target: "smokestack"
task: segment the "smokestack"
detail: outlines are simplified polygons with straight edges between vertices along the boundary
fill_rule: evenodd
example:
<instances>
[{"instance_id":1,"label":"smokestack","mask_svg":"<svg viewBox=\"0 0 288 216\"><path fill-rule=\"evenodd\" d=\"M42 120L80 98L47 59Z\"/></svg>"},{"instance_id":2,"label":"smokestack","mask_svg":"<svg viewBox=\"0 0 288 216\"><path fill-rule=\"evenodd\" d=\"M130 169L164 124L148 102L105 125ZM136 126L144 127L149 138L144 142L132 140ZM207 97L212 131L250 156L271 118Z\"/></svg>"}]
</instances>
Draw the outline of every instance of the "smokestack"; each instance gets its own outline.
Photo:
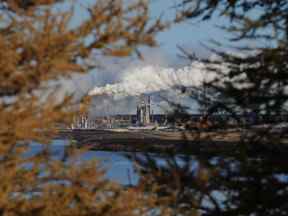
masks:
<instances>
[{"instance_id":1,"label":"smokestack","mask_svg":"<svg viewBox=\"0 0 288 216\"><path fill-rule=\"evenodd\" d=\"M150 124L151 106L150 102L151 102L150 96L145 95L141 95L139 98L138 104L137 107L137 114L136 112L137 119L137 123L142 126L144 126Z\"/></svg>"},{"instance_id":2,"label":"smokestack","mask_svg":"<svg viewBox=\"0 0 288 216\"><path fill-rule=\"evenodd\" d=\"M150 111L151 107L150 100L150 95L147 96L146 109L146 124L150 124L150 120L151 110Z\"/></svg>"}]
</instances>

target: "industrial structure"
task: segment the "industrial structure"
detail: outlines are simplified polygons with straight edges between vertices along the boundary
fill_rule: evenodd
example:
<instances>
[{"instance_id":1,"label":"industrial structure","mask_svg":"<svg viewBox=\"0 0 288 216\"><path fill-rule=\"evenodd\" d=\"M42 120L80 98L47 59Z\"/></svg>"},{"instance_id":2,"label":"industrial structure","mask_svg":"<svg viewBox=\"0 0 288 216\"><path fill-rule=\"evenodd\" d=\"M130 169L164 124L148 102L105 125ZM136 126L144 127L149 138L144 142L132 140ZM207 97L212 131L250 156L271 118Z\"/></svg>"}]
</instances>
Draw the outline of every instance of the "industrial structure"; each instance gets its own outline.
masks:
<instances>
[{"instance_id":1,"label":"industrial structure","mask_svg":"<svg viewBox=\"0 0 288 216\"><path fill-rule=\"evenodd\" d=\"M139 97L139 101L137 107L136 115L137 121L138 126L145 126L151 123L151 98L150 96L143 95Z\"/></svg>"},{"instance_id":2,"label":"industrial structure","mask_svg":"<svg viewBox=\"0 0 288 216\"><path fill-rule=\"evenodd\" d=\"M153 114L151 103L151 95L142 95L138 97L138 100L135 114L114 115L106 116L100 116L93 118L89 118L88 114L83 114L76 117L70 127L72 129L91 129L96 128L101 129L108 128L123 128L131 126L146 126L156 124L161 124L163 125L166 121L166 115L160 114Z\"/></svg>"},{"instance_id":3,"label":"industrial structure","mask_svg":"<svg viewBox=\"0 0 288 216\"><path fill-rule=\"evenodd\" d=\"M220 113L216 110L221 109L221 106L211 106L206 115L200 114L176 113L172 113L172 115L160 114L154 114L152 109L151 96L147 95L139 96L135 112L135 114L122 114L102 116L91 118L86 114L82 114L74 118L74 122L67 128L72 129L106 129L135 127L140 129L148 126L153 128L159 126L183 127L187 129L207 127L223 127L223 125L229 125L233 126L241 124L247 125L266 124L284 122L288 122L288 115L263 115L254 113L246 114L232 114L228 112L224 113Z\"/></svg>"}]
</instances>

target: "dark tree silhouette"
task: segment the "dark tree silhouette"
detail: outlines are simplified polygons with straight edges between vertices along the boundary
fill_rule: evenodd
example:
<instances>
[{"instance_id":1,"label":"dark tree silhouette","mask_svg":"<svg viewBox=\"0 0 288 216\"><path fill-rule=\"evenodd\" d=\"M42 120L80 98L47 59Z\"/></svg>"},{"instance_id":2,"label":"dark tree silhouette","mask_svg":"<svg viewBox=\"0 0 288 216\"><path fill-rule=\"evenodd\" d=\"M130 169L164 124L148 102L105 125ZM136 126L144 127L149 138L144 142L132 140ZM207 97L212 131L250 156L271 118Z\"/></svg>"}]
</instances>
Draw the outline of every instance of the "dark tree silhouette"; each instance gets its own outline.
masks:
<instances>
[{"instance_id":1,"label":"dark tree silhouette","mask_svg":"<svg viewBox=\"0 0 288 216\"><path fill-rule=\"evenodd\" d=\"M259 116L274 119L273 123L247 128L240 124L239 139L230 143L230 147L234 146L228 155L220 146L215 144L215 136L211 136L204 142L210 142L210 146L219 150L210 154L208 150L198 151L191 155L181 156L165 156L165 165L159 163L149 155L145 157L136 157L135 159L140 166L143 184L150 185L156 181L159 185L157 193L160 198L173 196L174 198L167 201L167 205L173 209L174 214L189 215L193 213L203 215L287 215L288 211L287 198L288 185L287 148L287 131L286 120L288 92L287 90L288 74L287 66L288 48L288 2L284 0L271 1L251 0L183 0L178 6L179 12L175 21L186 19L203 21L218 16L223 16L230 20L230 25L222 28L232 34L231 40L235 45L236 51L228 53L219 47L211 45L209 49L218 56L217 60L204 59L209 72L217 74L215 79L206 84L213 94L220 95L209 108L211 112L219 107L224 107L237 116L254 111ZM196 56L182 49L182 54L187 58L194 61ZM242 44L251 40L256 41L257 47L251 48ZM193 142L187 145L187 154L191 153L189 147ZM199 146L199 135L194 143ZM232 133L226 132L226 139ZM266 41L265 46L260 41ZM280 122L285 123L280 127Z\"/></svg>"}]
</instances>

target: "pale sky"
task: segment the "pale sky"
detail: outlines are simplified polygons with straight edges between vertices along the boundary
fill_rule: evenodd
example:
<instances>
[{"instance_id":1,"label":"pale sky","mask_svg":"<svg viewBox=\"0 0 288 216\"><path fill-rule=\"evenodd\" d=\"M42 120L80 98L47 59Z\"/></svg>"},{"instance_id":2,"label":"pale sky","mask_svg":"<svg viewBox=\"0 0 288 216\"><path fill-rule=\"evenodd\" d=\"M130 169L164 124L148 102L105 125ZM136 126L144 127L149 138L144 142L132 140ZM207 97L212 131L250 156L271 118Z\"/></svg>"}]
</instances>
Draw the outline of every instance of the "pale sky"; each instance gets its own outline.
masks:
<instances>
[{"instance_id":1,"label":"pale sky","mask_svg":"<svg viewBox=\"0 0 288 216\"><path fill-rule=\"evenodd\" d=\"M186 22L179 24L175 25L170 29L166 31L161 33L157 36L160 46L162 50L170 55L176 55L178 52L176 45L181 45L189 49L193 49L193 50L197 55L197 52L203 52L204 48L199 44L202 43L206 44L211 39L221 42L227 41L228 35L220 29L215 26L217 25L227 25L227 21L225 22L223 18L218 18L216 17L212 20L201 22L194 20L190 20ZM169 17L174 16L175 10L173 7L175 0L156 0L151 4L152 16L156 16L160 14L164 14L163 16ZM167 3L170 2L170 5Z\"/></svg>"},{"instance_id":2,"label":"pale sky","mask_svg":"<svg viewBox=\"0 0 288 216\"><path fill-rule=\"evenodd\" d=\"M193 52L205 52L203 47L199 43L203 43L207 44L208 40L212 39L221 42L227 42L228 35L223 32L223 31L216 27L216 25L227 25L228 22L222 18L218 18L215 16L212 20L201 22L194 20L187 21L187 22L175 25L170 29L158 34L156 38L159 42L160 48L165 53L172 56L176 56L178 52L176 45L181 45L191 49L196 50ZM150 0L151 19L155 19L160 16L164 19L173 19L176 10L173 7L178 0ZM73 19L72 25L76 25L82 21L87 15L84 8L93 3L96 0L80 0L82 1L75 0L81 3L74 4L75 11L75 15ZM70 4L65 4L66 9ZM133 0L128 0L126 1L130 2Z\"/></svg>"},{"instance_id":3,"label":"pale sky","mask_svg":"<svg viewBox=\"0 0 288 216\"><path fill-rule=\"evenodd\" d=\"M207 44L210 38L219 42L223 42L227 39L227 35L221 30L214 25L225 25L224 19L216 18L212 20L203 22L189 21L173 26L165 32L159 33L156 37L159 44L159 47L151 49L152 48L140 48L146 61L144 64L158 64L161 66L178 67L181 60L175 57L180 53L176 45L180 45L195 53L200 56L209 56L208 51L199 43ZM107 68L98 70L85 77L80 78L75 77L74 81L70 82L63 86L63 88L69 91L76 91L76 95L80 96L95 86L104 86L109 83L114 84L123 80L123 71L128 67L130 68L136 65L142 64L139 60L140 59L133 58L119 59L99 59ZM151 18L155 19L161 15L165 19L173 19L175 15L175 9L172 8L177 0L151 0ZM80 4L74 4L75 11L75 15L73 19L72 26L80 23L87 16L84 7L94 2L93 0L82 0ZM121 101L117 102L111 100L111 104L115 107L118 103L117 112L122 113L128 110L134 111L135 101L131 100L121 103ZM94 104L100 108L99 110L103 110L102 106L99 107L99 104L103 104L103 98L96 99ZM106 104L110 101L105 98ZM121 108L120 103L124 106ZM61 6L61 10L65 7Z\"/></svg>"}]
</instances>

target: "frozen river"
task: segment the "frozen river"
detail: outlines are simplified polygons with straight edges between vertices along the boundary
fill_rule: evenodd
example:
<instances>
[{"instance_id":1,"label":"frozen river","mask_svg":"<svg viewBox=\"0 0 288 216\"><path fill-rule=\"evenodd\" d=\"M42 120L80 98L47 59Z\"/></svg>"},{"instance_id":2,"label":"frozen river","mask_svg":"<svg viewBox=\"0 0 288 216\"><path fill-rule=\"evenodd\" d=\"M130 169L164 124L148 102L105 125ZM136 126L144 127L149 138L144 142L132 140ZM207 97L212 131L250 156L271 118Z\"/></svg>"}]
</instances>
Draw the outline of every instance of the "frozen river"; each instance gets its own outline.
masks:
<instances>
[{"instance_id":1,"label":"frozen river","mask_svg":"<svg viewBox=\"0 0 288 216\"><path fill-rule=\"evenodd\" d=\"M79 159L83 161L88 160L96 160L100 161L101 166L106 170L105 176L109 179L125 185L136 185L139 179L139 176L135 170L134 162L126 156L133 154L131 153L124 152L102 151L87 151L82 153ZM56 160L60 160L63 159L65 152L65 147L69 146L70 141L66 140L55 140L49 145L49 151L52 158ZM27 157L34 155L42 151L44 145L36 143L31 143L29 151L24 155ZM165 157L161 157L155 154L148 154L151 156L157 161L157 164L162 166L167 164ZM177 162L180 166L185 163L180 155L175 156ZM191 165L191 169L196 168L198 164L197 161L193 160L193 155L188 157L194 161ZM143 157L143 154L137 152L137 156Z\"/></svg>"},{"instance_id":2,"label":"frozen river","mask_svg":"<svg viewBox=\"0 0 288 216\"><path fill-rule=\"evenodd\" d=\"M224 156L202 158L197 156L186 156L188 167L187 173L182 173L187 180L182 182L188 185L185 186L191 190L198 190L194 183L197 182L197 178L194 178L197 173L197 167L203 168L205 164L217 172L215 177L209 179L210 183L213 187L206 198L201 201L203 207L213 209L216 200L220 209L225 208L226 200L241 200L248 190L248 194L253 193L258 188L262 194L261 197L268 197L271 202L281 194L286 193L286 189L288 184L288 175L287 154L284 158L279 155L276 157L250 157L245 160L240 159L236 157ZM80 161L98 159L101 165L106 171L106 178L117 182L124 185L136 185L140 177L134 169L133 161L128 158L126 152L91 151L87 151L80 155ZM58 160L62 160L65 153L65 147L69 146L69 141L63 140L55 140L49 146L49 150L53 159ZM43 145L35 143L31 143L29 151L24 155L28 157L38 153L43 149ZM185 164L184 155L177 155L175 159L176 166L171 160L170 167L174 168ZM165 158L158 155L152 154L153 157L159 166L167 165ZM256 201L259 197L257 192L253 198ZM141 158L144 155L138 154ZM258 201L261 205L262 200ZM214 200L213 202L210 199Z\"/></svg>"},{"instance_id":3,"label":"frozen river","mask_svg":"<svg viewBox=\"0 0 288 216\"><path fill-rule=\"evenodd\" d=\"M87 151L81 155L81 160L89 160L96 159L100 161L101 165L106 171L106 177L111 180L116 181L122 184L136 184L138 180L138 176L135 172L133 166L133 162L126 157L126 153L119 152L97 151ZM54 140L49 146L49 150L54 160L55 159L62 159L64 155L64 151L65 147L69 145L69 140ZM43 145L36 143L32 143L30 146L30 150L24 155L27 156L33 155L39 153L43 149Z\"/></svg>"}]
</instances>

